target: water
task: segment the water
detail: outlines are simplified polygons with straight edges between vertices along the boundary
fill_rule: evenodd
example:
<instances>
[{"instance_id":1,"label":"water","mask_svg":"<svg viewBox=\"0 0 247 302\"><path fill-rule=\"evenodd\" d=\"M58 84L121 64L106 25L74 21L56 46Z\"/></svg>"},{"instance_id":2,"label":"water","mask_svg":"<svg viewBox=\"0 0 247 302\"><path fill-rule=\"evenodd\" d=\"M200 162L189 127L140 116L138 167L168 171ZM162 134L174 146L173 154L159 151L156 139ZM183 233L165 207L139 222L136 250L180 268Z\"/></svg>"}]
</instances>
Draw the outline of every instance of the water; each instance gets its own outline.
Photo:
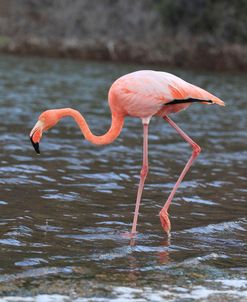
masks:
<instances>
[{"instance_id":1,"label":"water","mask_svg":"<svg viewBox=\"0 0 247 302\"><path fill-rule=\"evenodd\" d=\"M146 183L139 220L137 237L132 247L123 233L130 231L132 220L142 155L142 128L140 120L128 117L120 137L112 145L97 147L85 141L73 121L69 119L61 121L56 127L44 135L41 144L41 156L37 156L31 146L28 135L42 110L50 108L72 107L83 113L95 134L103 134L111 124L107 101L107 91L113 80L125 73L147 67L137 66L49 59L0 56L0 148L0 207L1 211L0 222L0 301L164 301L243 301L247 301L247 248L246 237L247 223L246 190L247 136L246 75L216 74L178 70L168 70L215 93L226 102L227 107L196 105L172 117L202 148L202 152L175 196L170 212L172 231L170 240L163 234L160 224L158 214L191 152L190 148L169 125L159 118L152 119L150 126L150 172ZM10 296L19 296L16 300Z\"/></svg>"}]
</instances>

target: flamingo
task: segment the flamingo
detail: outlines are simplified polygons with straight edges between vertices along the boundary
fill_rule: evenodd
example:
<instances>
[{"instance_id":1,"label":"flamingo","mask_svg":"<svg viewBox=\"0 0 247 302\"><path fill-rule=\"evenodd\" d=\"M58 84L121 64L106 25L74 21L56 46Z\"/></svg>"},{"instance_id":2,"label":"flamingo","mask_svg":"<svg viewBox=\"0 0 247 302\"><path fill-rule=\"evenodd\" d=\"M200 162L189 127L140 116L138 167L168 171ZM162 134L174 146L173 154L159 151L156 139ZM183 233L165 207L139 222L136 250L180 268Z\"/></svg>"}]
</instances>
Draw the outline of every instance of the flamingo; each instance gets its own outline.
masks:
<instances>
[{"instance_id":1,"label":"flamingo","mask_svg":"<svg viewBox=\"0 0 247 302\"><path fill-rule=\"evenodd\" d=\"M212 104L225 105L223 101L212 94L172 74L159 71L145 70L141 70L124 75L116 80L109 89L108 99L112 117L110 129L103 135L97 136L92 133L84 117L76 110L70 108L54 109L44 111L39 117L37 122L30 133L30 139L35 150L40 155L39 143L43 133L57 124L59 120L65 117L72 117L78 125L82 133L87 140L92 143L98 145L110 144L118 137L124 124L124 117L129 116L136 117L141 119L143 126L143 160L136 200L134 216L130 235L136 235L136 230L140 204L145 181L148 173L148 129L150 121L153 116L157 116L161 117L173 127L178 133L192 148L192 154L180 175L167 200L159 214L161 225L165 233L169 234L171 229L171 225L168 214L168 210L177 189L179 185L195 160L198 156L201 150L200 146L195 142L181 129L171 119L168 114L175 113L187 108L193 103Z\"/></svg>"}]
</instances>

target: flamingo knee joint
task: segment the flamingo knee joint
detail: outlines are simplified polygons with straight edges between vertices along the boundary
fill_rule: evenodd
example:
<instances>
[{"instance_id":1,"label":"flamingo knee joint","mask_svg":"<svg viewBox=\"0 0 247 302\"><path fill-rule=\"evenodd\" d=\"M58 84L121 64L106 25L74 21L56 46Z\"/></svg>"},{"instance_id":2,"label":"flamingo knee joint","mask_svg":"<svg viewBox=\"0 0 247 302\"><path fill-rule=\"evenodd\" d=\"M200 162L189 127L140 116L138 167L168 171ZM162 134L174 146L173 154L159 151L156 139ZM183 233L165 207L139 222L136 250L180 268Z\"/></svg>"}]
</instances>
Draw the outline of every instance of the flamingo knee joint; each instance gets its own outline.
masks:
<instances>
[{"instance_id":1,"label":"flamingo knee joint","mask_svg":"<svg viewBox=\"0 0 247 302\"><path fill-rule=\"evenodd\" d=\"M199 155L201 152L201 147L200 146L196 144L196 145L193 146L193 152L195 155Z\"/></svg>"},{"instance_id":2,"label":"flamingo knee joint","mask_svg":"<svg viewBox=\"0 0 247 302\"><path fill-rule=\"evenodd\" d=\"M140 175L142 177L146 177L148 173L148 169L149 171L148 166L143 166L141 170Z\"/></svg>"}]
</instances>

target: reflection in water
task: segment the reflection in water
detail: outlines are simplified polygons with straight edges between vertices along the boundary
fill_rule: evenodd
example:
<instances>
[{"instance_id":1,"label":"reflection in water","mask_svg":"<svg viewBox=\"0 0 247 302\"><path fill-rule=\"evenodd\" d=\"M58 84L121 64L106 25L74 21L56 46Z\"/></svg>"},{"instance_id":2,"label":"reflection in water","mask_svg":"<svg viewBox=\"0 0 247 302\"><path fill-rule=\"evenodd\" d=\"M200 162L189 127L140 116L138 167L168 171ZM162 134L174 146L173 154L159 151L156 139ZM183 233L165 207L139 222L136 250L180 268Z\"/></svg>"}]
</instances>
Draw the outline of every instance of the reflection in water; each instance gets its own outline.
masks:
<instances>
[{"instance_id":1,"label":"reflection in water","mask_svg":"<svg viewBox=\"0 0 247 302\"><path fill-rule=\"evenodd\" d=\"M140 213L137 237L131 242L121 234L130 231L132 221L142 153L142 127L139 119L127 118L122 134L112 145L99 148L82 139L80 132L71 119L62 121L43 138L42 155L38 158L33 151L27 135L41 111L50 108L72 107L84 113L94 133L101 134L109 127L110 114L106 100L108 89L113 80L123 74L142 67L99 63L2 56L0 62L0 99L1 103L0 146L0 211L0 245L1 251L0 274L0 295L37 295L41 293L88 297L97 296L109 301L112 297L133 300L156 297L172 301L182 299L201 299L218 294L246 299L245 283L247 262L246 231L246 158L246 105L243 97L246 93L246 79L245 75L205 74L173 70L172 72L219 95L227 104L225 109L200 105L195 105L174 117L175 121L197 142L202 146L202 152L176 194L170 212L173 229L171 239L167 239L162 232L158 215L181 170L190 156L191 150L162 119L153 119L150 125L150 171L145 187Z\"/></svg>"},{"instance_id":2,"label":"reflection in water","mask_svg":"<svg viewBox=\"0 0 247 302\"><path fill-rule=\"evenodd\" d=\"M168 254L170 254L168 250L168 248L170 245L170 238L167 239L167 240L162 243L162 244L164 247L164 251L160 251L158 254L159 263L165 265L171 262L170 255Z\"/></svg>"}]
</instances>

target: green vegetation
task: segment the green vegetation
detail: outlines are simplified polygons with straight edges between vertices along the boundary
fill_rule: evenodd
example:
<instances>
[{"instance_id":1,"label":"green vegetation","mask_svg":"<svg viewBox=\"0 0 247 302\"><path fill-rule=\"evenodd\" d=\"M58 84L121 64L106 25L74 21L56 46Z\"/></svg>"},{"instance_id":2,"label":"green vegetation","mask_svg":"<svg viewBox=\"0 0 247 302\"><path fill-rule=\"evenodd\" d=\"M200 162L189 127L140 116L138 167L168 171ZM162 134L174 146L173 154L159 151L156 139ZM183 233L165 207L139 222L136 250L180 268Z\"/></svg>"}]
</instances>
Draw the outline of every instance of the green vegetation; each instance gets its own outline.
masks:
<instances>
[{"instance_id":1,"label":"green vegetation","mask_svg":"<svg viewBox=\"0 0 247 302\"><path fill-rule=\"evenodd\" d=\"M198 35L202 34L210 34L215 39L232 43L247 43L247 29L246 25L247 7L247 0L239 0L235 1L225 0L193 0L189 1L185 0L157 0L155 6L161 16L164 26L174 34L178 33L180 31L187 31L192 34Z\"/></svg>"},{"instance_id":2,"label":"green vegetation","mask_svg":"<svg viewBox=\"0 0 247 302\"><path fill-rule=\"evenodd\" d=\"M4 47L5 46L10 42L10 38L5 36L1 36L0 34L0 47Z\"/></svg>"}]
</instances>

